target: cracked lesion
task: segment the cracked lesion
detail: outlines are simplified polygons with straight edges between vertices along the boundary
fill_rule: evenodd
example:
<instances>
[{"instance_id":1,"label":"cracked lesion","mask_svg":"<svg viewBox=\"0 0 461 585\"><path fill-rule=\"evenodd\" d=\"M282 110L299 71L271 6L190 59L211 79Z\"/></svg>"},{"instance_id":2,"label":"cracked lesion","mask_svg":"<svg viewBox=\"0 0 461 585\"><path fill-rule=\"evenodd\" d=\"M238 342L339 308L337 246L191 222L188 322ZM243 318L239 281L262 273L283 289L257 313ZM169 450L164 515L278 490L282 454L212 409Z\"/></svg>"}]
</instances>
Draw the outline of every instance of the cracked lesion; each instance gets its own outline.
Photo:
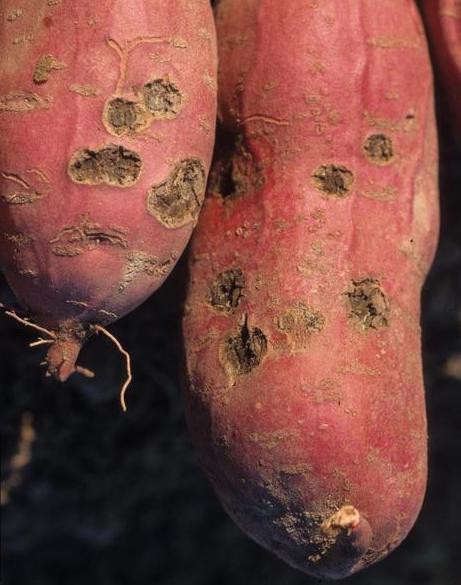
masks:
<instances>
[{"instance_id":1,"label":"cracked lesion","mask_svg":"<svg viewBox=\"0 0 461 585\"><path fill-rule=\"evenodd\" d=\"M112 134L116 136L120 136L139 132L143 130L147 127L148 123L146 119L146 113L143 107L134 101L119 97L109 100L106 105L103 116L103 120L107 130Z\"/></svg>"},{"instance_id":2,"label":"cracked lesion","mask_svg":"<svg viewBox=\"0 0 461 585\"><path fill-rule=\"evenodd\" d=\"M184 159L177 164L165 182L153 186L149 191L147 199L147 210L167 228L178 228L196 221L205 196L206 174L204 164L198 159Z\"/></svg>"},{"instance_id":3,"label":"cracked lesion","mask_svg":"<svg viewBox=\"0 0 461 585\"><path fill-rule=\"evenodd\" d=\"M328 196L341 199L348 195L354 181L354 176L352 172L344 166L332 164L322 165L315 170L312 176L313 183L316 189Z\"/></svg>"},{"instance_id":4,"label":"cracked lesion","mask_svg":"<svg viewBox=\"0 0 461 585\"><path fill-rule=\"evenodd\" d=\"M43 98L34 93L20 90L12 90L8 94L0 96L0 112L18 114L29 112L38 109L46 109L50 107L50 98Z\"/></svg>"},{"instance_id":5,"label":"cracked lesion","mask_svg":"<svg viewBox=\"0 0 461 585\"><path fill-rule=\"evenodd\" d=\"M83 215L77 225L64 227L50 242L52 253L58 256L75 257L87 251L102 246L113 246L123 248L128 248L127 230L116 226L102 226L99 224L91 221L89 215Z\"/></svg>"},{"instance_id":6,"label":"cracked lesion","mask_svg":"<svg viewBox=\"0 0 461 585\"><path fill-rule=\"evenodd\" d=\"M10 193L6 193L0 192L0 201L9 205L18 205L33 204L38 200L42 199L43 195L37 191L33 189L27 191L23 190L16 190Z\"/></svg>"},{"instance_id":7,"label":"cracked lesion","mask_svg":"<svg viewBox=\"0 0 461 585\"><path fill-rule=\"evenodd\" d=\"M134 251L127 256L127 261L123 275L118 287L119 291L122 292L141 274L156 278L161 278L169 273L177 259L177 255L173 254L169 257L162 259L156 256L150 255L142 251Z\"/></svg>"},{"instance_id":8,"label":"cracked lesion","mask_svg":"<svg viewBox=\"0 0 461 585\"><path fill-rule=\"evenodd\" d=\"M363 145L364 154L371 163L382 166L391 163L394 158L394 153L393 144L391 138L384 134L374 134L367 137Z\"/></svg>"},{"instance_id":9,"label":"cracked lesion","mask_svg":"<svg viewBox=\"0 0 461 585\"><path fill-rule=\"evenodd\" d=\"M41 199L45 196L40 192L20 175L15 173L1 172L0 175L0 201L9 205L19 205L32 204Z\"/></svg>"},{"instance_id":10,"label":"cracked lesion","mask_svg":"<svg viewBox=\"0 0 461 585\"><path fill-rule=\"evenodd\" d=\"M224 271L217 275L209 287L207 297L207 302L218 311L232 313L239 305L243 297L243 292L245 288L245 278L242 270L237 268Z\"/></svg>"},{"instance_id":11,"label":"cracked lesion","mask_svg":"<svg viewBox=\"0 0 461 585\"><path fill-rule=\"evenodd\" d=\"M91 185L99 185L104 184L117 187L129 187L133 185L138 181L142 167L142 161L140 155L134 151L127 149L120 145L110 144L99 149L92 150L87 148L76 151L72 157L68 167L68 174L75 183Z\"/></svg>"},{"instance_id":12,"label":"cracked lesion","mask_svg":"<svg viewBox=\"0 0 461 585\"><path fill-rule=\"evenodd\" d=\"M249 374L260 365L267 353L268 345L266 336L260 328L256 327L250 327L248 324L248 316L245 315L243 322L235 333L231 333L226 339L222 348L222 361L227 372L233 377Z\"/></svg>"},{"instance_id":13,"label":"cracked lesion","mask_svg":"<svg viewBox=\"0 0 461 585\"><path fill-rule=\"evenodd\" d=\"M178 87L172 82L166 79L156 79L142 86L142 95L145 107L155 119L172 119L176 117L182 109L184 97Z\"/></svg>"},{"instance_id":14,"label":"cracked lesion","mask_svg":"<svg viewBox=\"0 0 461 585\"><path fill-rule=\"evenodd\" d=\"M352 280L348 290L345 294L348 300L349 312L349 316L361 325L362 328L366 330L379 328L388 326L390 317L390 303L387 296L383 290L379 280L368 277L360 280Z\"/></svg>"}]
</instances>

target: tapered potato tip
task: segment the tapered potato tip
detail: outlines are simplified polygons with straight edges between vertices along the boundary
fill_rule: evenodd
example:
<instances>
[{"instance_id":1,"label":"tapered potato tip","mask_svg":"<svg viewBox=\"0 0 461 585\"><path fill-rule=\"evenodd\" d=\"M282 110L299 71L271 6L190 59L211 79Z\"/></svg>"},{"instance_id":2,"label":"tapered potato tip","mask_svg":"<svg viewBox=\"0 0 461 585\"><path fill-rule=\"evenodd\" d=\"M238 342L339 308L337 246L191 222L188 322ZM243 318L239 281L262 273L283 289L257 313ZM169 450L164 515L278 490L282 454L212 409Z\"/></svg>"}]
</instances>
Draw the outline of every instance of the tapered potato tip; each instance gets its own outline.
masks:
<instances>
[{"instance_id":1,"label":"tapered potato tip","mask_svg":"<svg viewBox=\"0 0 461 585\"><path fill-rule=\"evenodd\" d=\"M321 571L325 577L336 579L344 578L355 572L355 567L370 548L373 536L373 531L367 519L353 505L346 505L323 522L320 528L322 533L330 541L319 563L322 567Z\"/></svg>"}]
</instances>

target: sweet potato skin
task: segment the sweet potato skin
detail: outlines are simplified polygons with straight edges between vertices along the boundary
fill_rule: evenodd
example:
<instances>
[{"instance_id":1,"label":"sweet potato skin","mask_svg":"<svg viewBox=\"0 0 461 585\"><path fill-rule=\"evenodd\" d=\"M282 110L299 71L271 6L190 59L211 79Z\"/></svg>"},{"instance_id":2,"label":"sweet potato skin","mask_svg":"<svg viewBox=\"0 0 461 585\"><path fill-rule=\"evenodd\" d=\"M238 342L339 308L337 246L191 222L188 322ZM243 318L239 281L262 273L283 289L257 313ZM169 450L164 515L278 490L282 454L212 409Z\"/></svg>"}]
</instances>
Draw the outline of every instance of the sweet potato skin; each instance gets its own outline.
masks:
<instances>
[{"instance_id":1,"label":"sweet potato skin","mask_svg":"<svg viewBox=\"0 0 461 585\"><path fill-rule=\"evenodd\" d=\"M184 320L187 385L185 392L187 417L204 468L226 510L251 537L295 567L318 577L342 578L381 559L401 542L417 519L426 486L426 422L420 348L420 290L436 247L438 227L437 196L437 154L431 70L420 19L413 2L356 0L299 3L294 0L221 0L217 12L220 115L227 133L233 134L233 144L215 163L209 192L191 246L190 281Z\"/></svg>"},{"instance_id":2,"label":"sweet potato skin","mask_svg":"<svg viewBox=\"0 0 461 585\"><path fill-rule=\"evenodd\" d=\"M429 40L433 56L436 75L441 81L446 99L450 109L457 135L461 138L461 2L457 0L420 0Z\"/></svg>"},{"instance_id":3,"label":"sweet potato skin","mask_svg":"<svg viewBox=\"0 0 461 585\"><path fill-rule=\"evenodd\" d=\"M3 75L0 90L0 120L3 138L0 150L0 261L11 288L36 321L54 330L67 329L85 337L88 323L107 324L132 310L161 285L183 251L195 223L203 196L213 145L216 114L216 40L212 12L208 0L103 0L99 2L45 2L4 0L2 7L1 38Z\"/></svg>"}]
</instances>

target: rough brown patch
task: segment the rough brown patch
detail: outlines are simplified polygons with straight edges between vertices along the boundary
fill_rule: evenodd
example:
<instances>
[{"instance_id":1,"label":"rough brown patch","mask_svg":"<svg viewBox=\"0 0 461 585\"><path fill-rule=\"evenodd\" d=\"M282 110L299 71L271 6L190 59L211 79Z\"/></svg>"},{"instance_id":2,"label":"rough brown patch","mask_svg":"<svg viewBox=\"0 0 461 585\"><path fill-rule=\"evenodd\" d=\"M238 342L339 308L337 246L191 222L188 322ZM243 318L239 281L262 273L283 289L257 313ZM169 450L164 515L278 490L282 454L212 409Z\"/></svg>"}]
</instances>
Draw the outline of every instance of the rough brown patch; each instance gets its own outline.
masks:
<instances>
[{"instance_id":1,"label":"rough brown patch","mask_svg":"<svg viewBox=\"0 0 461 585\"><path fill-rule=\"evenodd\" d=\"M168 274L177 258L176 254L166 259L161 259L155 256L150 255L142 251L134 251L128 255L125 270L122 279L119 284L118 288L120 292L124 291L131 283L135 278L141 274L145 274L152 277L160 278Z\"/></svg>"},{"instance_id":2,"label":"rough brown patch","mask_svg":"<svg viewBox=\"0 0 461 585\"><path fill-rule=\"evenodd\" d=\"M363 151L368 160L374 164L383 166L391 163L394 157L393 144L390 137L384 134L374 134L367 137L363 145Z\"/></svg>"},{"instance_id":3,"label":"rough brown patch","mask_svg":"<svg viewBox=\"0 0 461 585\"><path fill-rule=\"evenodd\" d=\"M29 268L23 268L17 267L17 271L19 275L28 278L35 278L39 275L39 271Z\"/></svg>"},{"instance_id":4,"label":"rough brown patch","mask_svg":"<svg viewBox=\"0 0 461 585\"><path fill-rule=\"evenodd\" d=\"M375 329L389 325L390 309L390 303L382 288L380 282L376 279L370 278L366 278L361 280L353 280L349 290L345 293L348 299L349 305L349 313L350 317L359 322L364 329Z\"/></svg>"},{"instance_id":5,"label":"rough brown patch","mask_svg":"<svg viewBox=\"0 0 461 585\"><path fill-rule=\"evenodd\" d=\"M389 49L404 48L417 49L421 48L421 43L419 39L415 40L406 38L402 38L390 37L383 36L381 37L372 37L367 39L367 44L372 47L382 49Z\"/></svg>"},{"instance_id":6,"label":"rough brown patch","mask_svg":"<svg viewBox=\"0 0 461 585\"><path fill-rule=\"evenodd\" d=\"M88 84L73 84L69 86L69 90L79 95L86 97L96 97L102 94L102 90L95 86Z\"/></svg>"},{"instance_id":7,"label":"rough brown patch","mask_svg":"<svg viewBox=\"0 0 461 585\"><path fill-rule=\"evenodd\" d=\"M299 433L291 428L289 429L280 429L273 431L263 432L259 433L255 432L248 435L250 441L259 445L265 449L273 449L277 447L281 442L287 441L298 438Z\"/></svg>"},{"instance_id":8,"label":"rough brown patch","mask_svg":"<svg viewBox=\"0 0 461 585\"><path fill-rule=\"evenodd\" d=\"M305 304L299 303L277 318L276 323L279 330L285 333L298 345L305 347L308 343L312 335L319 332L324 328L325 322L325 318L320 312Z\"/></svg>"},{"instance_id":9,"label":"rough brown patch","mask_svg":"<svg viewBox=\"0 0 461 585\"><path fill-rule=\"evenodd\" d=\"M31 43L35 39L34 38L33 34L29 33L25 34L23 34L17 37L16 37L12 40L12 44L16 46L19 45L27 44Z\"/></svg>"},{"instance_id":10,"label":"rough brown patch","mask_svg":"<svg viewBox=\"0 0 461 585\"><path fill-rule=\"evenodd\" d=\"M14 173L0 172L0 178L4 184L1 188L0 193L0 202L1 202L11 205L20 205L31 204L43 197L43 194L41 193L28 183L23 177Z\"/></svg>"},{"instance_id":11,"label":"rough brown patch","mask_svg":"<svg viewBox=\"0 0 461 585\"><path fill-rule=\"evenodd\" d=\"M16 233L5 233L4 235L5 239L12 243L15 247L20 248L28 246L33 242L33 238L30 236L21 232Z\"/></svg>"},{"instance_id":12,"label":"rough brown patch","mask_svg":"<svg viewBox=\"0 0 461 585\"><path fill-rule=\"evenodd\" d=\"M173 83L165 79L156 79L144 85L142 89L142 94L145 105L154 118L163 119L172 119L176 117L182 108L184 98L178 87Z\"/></svg>"},{"instance_id":13,"label":"rough brown patch","mask_svg":"<svg viewBox=\"0 0 461 585\"><path fill-rule=\"evenodd\" d=\"M411 110L403 117L405 118L395 119L381 118L367 111L364 112L364 116L365 120L369 126L377 130L392 132L413 132L419 128L419 122L413 109Z\"/></svg>"},{"instance_id":14,"label":"rough brown patch","mask_svg":"<svg viewBox=\"0 0 461 585\"><path fill-rule=\"evenodd\" d=\"M110 144L98 150L83 149L76 151L72 157L68 168L68 172L72 180L77 183L91 185L105 184L118 187L129 187L136 183L139 177L142 166L142 162L140 157L136 152L126 149L120 145Z\"/></svg>"},{"instance_id":15,"label":"rough brown patch","mask_svg":"<svg viewBox=\"0 0 461 585\"><path fill-rule=\"evenodd\" d=\"M60 70L66 67L66 65L58 60L57 58L52 55L44 55L39 59L37 63L34 71L33 78L34 83L39 84L43 84L47 82L49 78L50 73L54 71Z\"/></svg>"},{"instance_id":16,"label":"rough brown patch","mask_svg":"<svg viewBox=\"0 0 461 585\"><path fill-rule=\"evenodd\" d=\"M245 287L245 279L243 273L240 269L231 269L221 273L214 279L209 288L208 293L207 300L209 304L219 311L231 313L238 307L243 296L243 291Z\"/></svg>"},{"instance_id":17,"label":"rough brown patch","mask_svg":"<svg viewBox=\"0 0 461 585\"><path fill-rule=\"evenodd\" d=\"M248 327L248 318L246 315L243 323L239 328L237 332L230 335L225 339L223 357L225 367L229 374L235 376L248 374L253 370L260 365L267 352L267 339L262 330L256 327L252 328Z\"/></svg>"},{"instance_id":18,"label":"rough brown patch","mask_svg":"<svg viewBox=\"0 0 461 585\"><path fill-rule=\"evenodd\" d=\"M393 186L389 186L378 188L374 190L364 191L359 192L359 195L368 198L383 202L391 201L396 199L398 195L397 190Z\"/></svg>"},{"instance_id":19,"label":"rough brown patch","mask_svg":"<svg viewBox=\"0 0 461 585\"><path fill-rule=\"evenodd\" d=\"M22 8L19 8L11 10L7 16L7 21L12 22L19 18L23 15L23 10Z\"/></svg>"},{"instance_id":20,"label":"rough brown patch","mask_svg":"<svg viewBox=\"0 0 461 585\"><path fill-rule=\"evenodd\" d=\"M312 475L312 466L308 464L304 463L297 463L299 464L286 465L280 466L278 471L280 476L285 476L292 477L301 476L308 477Z\"/></svg>"},{"instance_id":21,"label":"rough brown patch","mask_svg":"<svg viewBox=\"0 0 461 585\"><path fill-rule=\"evenodd\" d=\"M143 107L136 102L121 98L113 98L107 102L103 115L103 120L106 128L112 135L121 136L125 134L134 133L141 131L146 127L146 113Z\"/></svg>"},{"instance_id":22,"label":"rough brown patch","mask_svg":"<svg viewBox=\"0 0 461 585\"><path fill-rule=\"evenodd\" d=\"M343 396L339 383L335 379L325 378L316 383L302 386L302 390L309 396L310 396L314 404L335 403L340 404Z\"/></svg>"},{"instance_id":23,"label":"rough brown patch","mask_svg":"<svg viewBox=\"0 0 461 585\"><path fill-rule=\"evenodd\" d=\"M128 243L126 236L126 230L113 226L104 227L99 224L91 222L89 215L85 215L80 218L80 223L74 226L69 226L64 228L50 241L52 253L58 256L75 257L89 250L94 249L100 246L115 246L123 248L128 248Z\"/></svg>"},{"instance_id":24,"label":"rough brown patch","mask_svg":"<svg viewBox=\"0 0 461 585\"><path fill-rule=\"evenodd\" d=\"M339 198L343 198L347 196L354 181L354 176L352 172L344 166L338 165L330 164L328 165L322 165L316 169L312 176L313 183L316 189L327 195Z\"/></svg>"},{"instance_id":25,"label":"rough brown patch","mask_svg":"<svg viewBox=\"0 0 461 585\"><path fill-rule=\"evenodd\" d=\"M42 98L36 94L30 92L20 91L12 91L5 95L0 97L0 112L20 113L27 112L37 109L48 108L49 106L49 100Z\"/></svg>"},{"instance_id":26,"label":"rough brown patch","mask_svg":"<svg viewBox=\"0 0 461 585\"><path fill-rule=\"evenodd\" d=\"M7 204L12 205L20 205L31 204L43 197L39 192L33 189L28 190L15 190L9 193L0 192L0 201Z\"/></svg>"},{"instance_id":27,"label":"rough brown patch","mask_svg":"<svg viewBox=\"0 0 461 585\"><path fill-rule=\"evenodd\" d=\"M185 159L178 163L166 181L152 187L149 191L147 201L147 211L168 228L178 228L196 220L204 198L206 179L205 167L199 159Z\"/></svg>"}]
</instances>

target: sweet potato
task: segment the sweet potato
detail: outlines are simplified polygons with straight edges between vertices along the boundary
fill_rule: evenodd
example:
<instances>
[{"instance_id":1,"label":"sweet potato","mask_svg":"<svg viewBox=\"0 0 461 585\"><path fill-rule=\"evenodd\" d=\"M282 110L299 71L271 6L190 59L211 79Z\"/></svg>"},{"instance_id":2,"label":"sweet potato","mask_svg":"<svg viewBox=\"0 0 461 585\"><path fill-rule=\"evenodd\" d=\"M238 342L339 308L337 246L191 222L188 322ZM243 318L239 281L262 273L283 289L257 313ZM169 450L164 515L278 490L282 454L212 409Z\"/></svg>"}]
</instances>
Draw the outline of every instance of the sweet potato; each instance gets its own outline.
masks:
<instances>
[{"instance_id":1,"label":"sweet potato","mask_svg":"<svg viewBox=\"0 0 461 585\"><path fill-rule=\"evenodd\" d=\"M459 137L461 138L461 0L421 0L420 2L423 12L434 60L436 76L440 78L443 88L445 97L451 111L451 117L455 122L454 126Z\"/></svg>"},{"instance_id":2,"label":"sweet potato","mask_svg":"<svg viewBox=\"0 0 461 585\"><path fill-rule=\"evenodd\" d=\"M64 381L75 369L75 362L81 346L96 324L106 325L131 311L162 284L181 254L189 238L202 203L214 140L217 60L214 22L209 0L115 0L64 2L60 0L45 2L4 0L0 42L2 69L0 96L1 143L0 148L0 261L7 280L35 324L50 331L47 372Z\"/></svg>"},{"instance_id":3,"label":"sweet potato","mask_svg":"<svg viewBox=\"0 0 461 585\"><path fill-rule=\"evenodd\" d=\"M437 187L437 153L431 69L419 15L412 1L330 0L299 2L295 0L221 0L216 11L219 55L218 101L227 147L222 147L211 173L210 192L192 240L189 288L183 322L187 371L186 405L188 421L206 473L228 513L251 537L295 567L318 577L341 578L376 562L397 546L409 531L419 512L426 485L426 422L420 346L420 290L435 250L438 228Z\"/></svg>"}]
</instances>

